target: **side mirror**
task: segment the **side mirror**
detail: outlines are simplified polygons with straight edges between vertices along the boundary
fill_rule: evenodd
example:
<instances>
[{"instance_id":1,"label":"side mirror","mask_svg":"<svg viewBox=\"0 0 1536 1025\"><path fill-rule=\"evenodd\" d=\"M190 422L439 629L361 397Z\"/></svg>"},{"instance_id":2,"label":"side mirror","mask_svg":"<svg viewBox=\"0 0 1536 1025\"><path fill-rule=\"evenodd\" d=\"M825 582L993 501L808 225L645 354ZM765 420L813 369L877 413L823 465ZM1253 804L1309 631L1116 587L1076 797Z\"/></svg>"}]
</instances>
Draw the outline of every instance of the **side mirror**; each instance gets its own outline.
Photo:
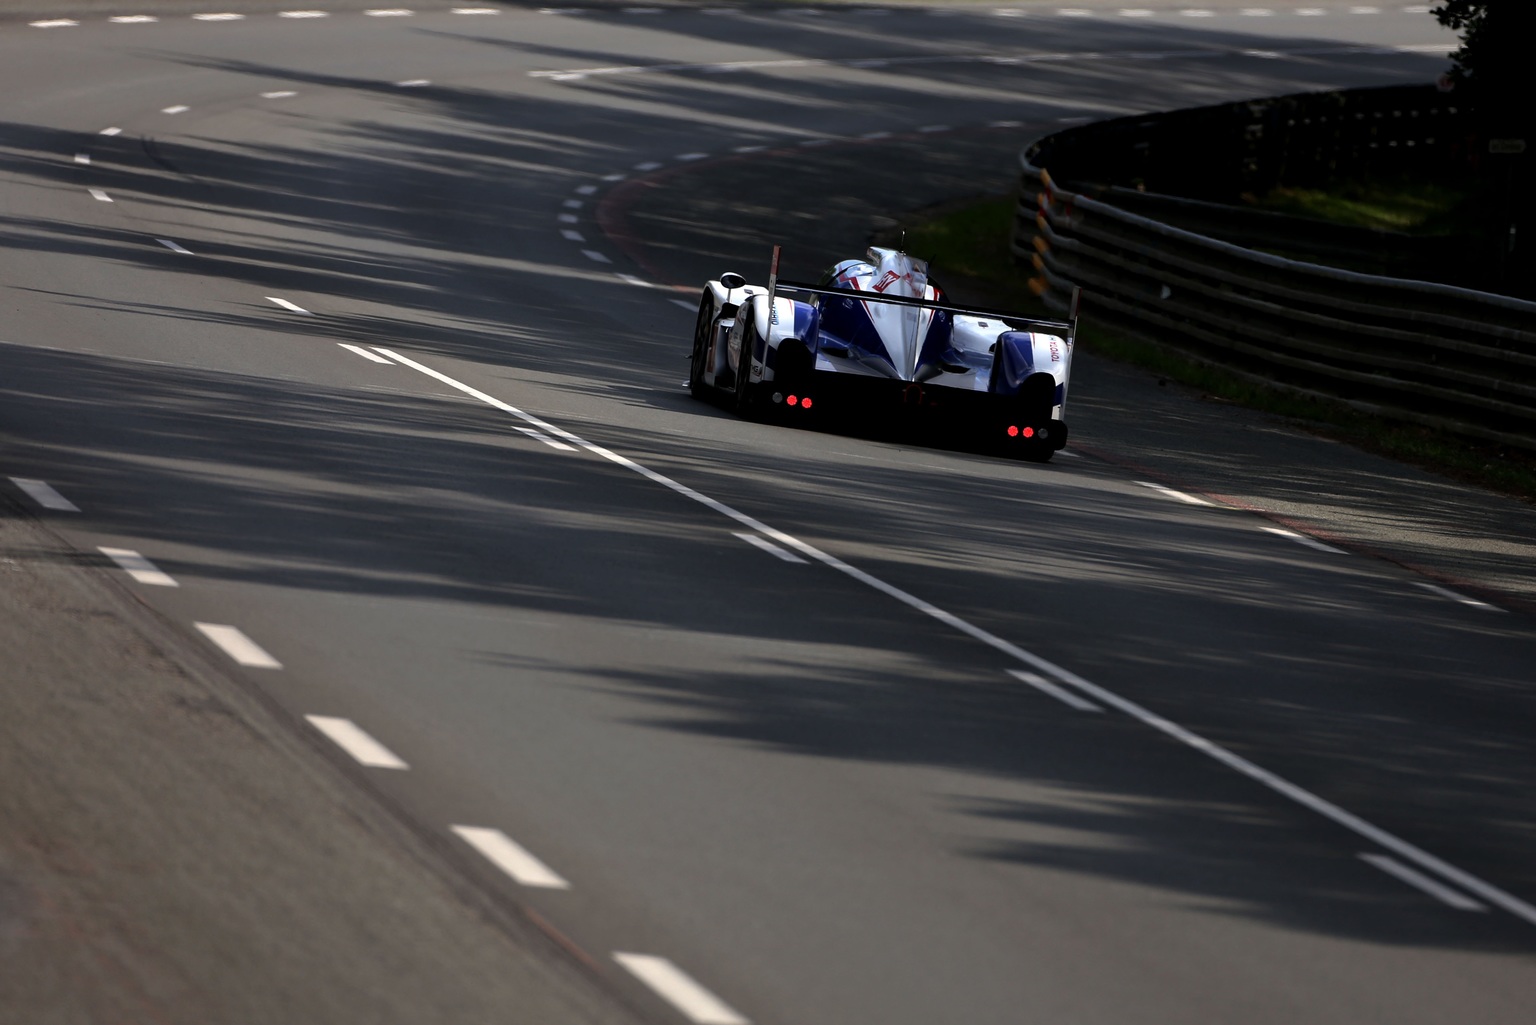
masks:
<instances>
[{"instance_id":1,"label":"side mirror","mask_svg":"<svg viewBox=\"0 0 1536 1025\"><path fill-rule=\"evenodd\" d=\"M733 290L741 288L747 284L746 280L742 275L732 272L728 272L721 275L719 279L722 286L728 290Z\"/></svg>"}]
</instances>

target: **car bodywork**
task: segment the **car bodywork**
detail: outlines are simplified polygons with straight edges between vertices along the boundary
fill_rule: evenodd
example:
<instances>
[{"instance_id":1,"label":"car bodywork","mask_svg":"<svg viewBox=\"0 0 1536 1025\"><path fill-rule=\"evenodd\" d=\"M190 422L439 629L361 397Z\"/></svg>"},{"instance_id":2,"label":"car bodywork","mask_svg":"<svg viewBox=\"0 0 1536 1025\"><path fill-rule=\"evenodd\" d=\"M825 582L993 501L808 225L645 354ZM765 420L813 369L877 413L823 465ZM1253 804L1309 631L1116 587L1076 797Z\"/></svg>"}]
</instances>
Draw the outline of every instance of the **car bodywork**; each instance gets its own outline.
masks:
<instances>
[{"instance_id":1,"label":"car bodywork","mask_svg":"<svg viewBox=\"0 0 1536 1025\"><path fill-rule=\"evenodd\" d=\"M690 363L689 385L695 396L726 400L744 414L797 418L845 416L904 418L956 427L1006 446L1022 458L1044 461L1066 444L1067 430L1064 420L1076 323L1075 303L1069 321L1054 321L946 303L942 291L928 279L927 263L895 249L870 247L864 260L845 260L831 267L817 284L777 281L778 250L776 246L767 286L749 285L739 274L724 274L706 284L701 297Z\"/></svg>"}]
</instances>

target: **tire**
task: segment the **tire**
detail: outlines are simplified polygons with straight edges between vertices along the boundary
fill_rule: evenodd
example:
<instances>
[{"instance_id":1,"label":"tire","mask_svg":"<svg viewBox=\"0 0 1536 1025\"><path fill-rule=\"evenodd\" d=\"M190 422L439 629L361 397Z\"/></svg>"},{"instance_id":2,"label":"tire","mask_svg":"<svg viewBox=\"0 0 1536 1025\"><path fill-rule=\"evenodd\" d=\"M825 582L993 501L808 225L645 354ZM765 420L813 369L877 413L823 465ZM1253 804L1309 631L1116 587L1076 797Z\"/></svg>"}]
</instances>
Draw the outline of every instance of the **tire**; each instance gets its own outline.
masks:
<instances>
[{"instance_id":1,"label":"tire","mask_svg":"<svg viewBox=\"0 0 1536 1025\"><path fill-rule=\"evenodd\" d=\"M689 386L690 394L697 399L707 399L709 389L704 380L705 361L709 345L709 335L713 320L713 302L711 296L707 290L702 296L697 320L690 359Z\"/></svg>"},{"instance_id":2,"label":"tire","mask_svg":"<svg viewBox=\"0 0 1536 1025\"><path fill-rule=\"evenodd\" d=\"M755 323L749 318L743 328L741 348L734 389L734 409L740 415L746 418L752 418L754 414L756 391L751 384L752 355L756 345Z\"/></svg>"}]
</instances>

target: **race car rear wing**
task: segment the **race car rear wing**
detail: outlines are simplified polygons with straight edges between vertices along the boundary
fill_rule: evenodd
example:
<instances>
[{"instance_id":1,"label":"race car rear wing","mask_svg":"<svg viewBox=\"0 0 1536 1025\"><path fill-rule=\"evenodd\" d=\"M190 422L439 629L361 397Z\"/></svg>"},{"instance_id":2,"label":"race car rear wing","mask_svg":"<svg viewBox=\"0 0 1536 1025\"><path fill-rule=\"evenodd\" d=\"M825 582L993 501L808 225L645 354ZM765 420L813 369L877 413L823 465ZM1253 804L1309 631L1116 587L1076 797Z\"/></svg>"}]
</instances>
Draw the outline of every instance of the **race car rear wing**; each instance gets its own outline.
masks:
<instances>
[{"instance_id":1,"label":"race car rear wing","mask_svg":"<svg viewBox=\"0 0 1536 1025\"><path fill-rule=\"evenodd\" d=\"M1063 321L1024 316L986 307L964 306L898 296L892 296L870 291L853 291L846 289L831 289L806 283L777 280L781 246L774 246L768 286L768 299L771 309L774 296L779 291L846 298L857 297L860 301L875 302L940 311L967 316L989 317L1022 327L1027 330L1039 330L1054 333L1065 333L1069 343L1075 340L1081 289L1074 286L1068 319Z\"/></svg>"}]
</instances>

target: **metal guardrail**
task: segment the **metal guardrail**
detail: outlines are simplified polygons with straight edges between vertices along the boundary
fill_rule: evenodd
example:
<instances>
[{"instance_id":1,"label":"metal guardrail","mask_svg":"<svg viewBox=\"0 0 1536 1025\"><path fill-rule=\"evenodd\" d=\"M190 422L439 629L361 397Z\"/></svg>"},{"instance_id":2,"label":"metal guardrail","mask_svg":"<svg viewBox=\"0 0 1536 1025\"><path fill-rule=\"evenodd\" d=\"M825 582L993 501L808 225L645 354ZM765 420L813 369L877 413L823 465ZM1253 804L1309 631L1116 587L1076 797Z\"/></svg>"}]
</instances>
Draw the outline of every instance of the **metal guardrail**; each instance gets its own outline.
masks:
<instances>
[{"instance_id":1,"label":"metal guardrail","mask_svg":"<svg viewBox=\"0 0 1536 1025\"><path fill-rule=\"evenodd\" d=\"M1013 253L1038 269L1031 286L1053 309L1064 309L1074 285L1084 290L1085 315L1184 349L1237 372L1295 392L1326 396L1365 411L1445 432L1536 450L1536 303L1442 284L1356 273L1267 254L1178 228L1059 186L1029 155L1041 151L1038 143L1021 154L1020 191L1012 242Z\"/></svg>"}]
</instances>

